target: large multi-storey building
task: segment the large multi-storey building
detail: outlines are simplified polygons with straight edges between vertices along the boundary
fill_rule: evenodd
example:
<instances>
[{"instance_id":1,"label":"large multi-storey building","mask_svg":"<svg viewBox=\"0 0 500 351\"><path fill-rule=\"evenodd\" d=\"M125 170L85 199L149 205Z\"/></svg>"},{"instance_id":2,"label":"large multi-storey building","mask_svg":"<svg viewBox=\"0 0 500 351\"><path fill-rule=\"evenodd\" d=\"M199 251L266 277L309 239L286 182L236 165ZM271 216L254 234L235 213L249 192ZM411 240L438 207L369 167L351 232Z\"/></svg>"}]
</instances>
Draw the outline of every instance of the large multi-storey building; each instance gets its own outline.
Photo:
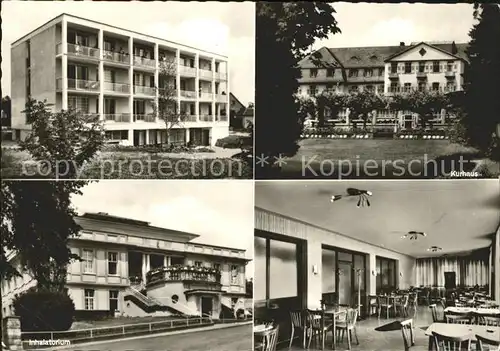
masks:
<instances>
[{"instance_id":1,"label":"large multi-storey building","mask_svg":"<svg viewBox=\"0 0 500 351\"><path fill-rule=\"evenodd\" d=\"M152 226L146 222L113 216L103 213L88 213L74 219L81 227L80 235L70 240L69 246L72 252L78 255L83 261L74 261L68 266L67 277L67 288L79 315L88 316L105 314L131 316L160 315L202 315L218 319L222 310L235 314L244 310L248 305L246 287L246 265L250 260L245 257L245 250L203 244L193 242L199 235ZM36 285L36 281L26 271L22 277L2 281L2 303L4 316L13 313L13 300L15 296ZM17 258L14 256L10 258L14 263Z\"/></svg>"},{"instance_id":2,"label":"large multi-storey building","mask_svg":"<svg viewBox=\"0 0 500 351\"><path fill-rule=\"evenodd\" d=\"M161 62L165 59L175 63L176 71L175 85L178 111L187 117L180 123L173 126L169 133L169 142L180 143L192 141L199 145L215 144L216 140L229 134L229 69L227 57L146 35L66 14L61 14L13 43L11 47L12 95L12 125L15 139L24 139L30 131L30 126L23 112L28 96L40 100L46 100L53 105L54 110L77 109L81 114L97 115L104 122L107 139L111 142L127 145L140 145L166 142L166 124L153 111L159 95Z\"/></svg>"},{"instance_id":3,"label":"large multi-storey building","mask_svg":"<svg viewBox=\"0 0 500 351\"><path fill-rule=\"evenodd\" d=\"M300 87L298 94L304 96L314 96L326 90L341 94L346 94L363 90L386 95L409 92L413 90L428 91L439 91L445 93L462 90L464 68L467 63L466 44L421 42L408 45L402 42L397 46L362 47L338 48L322 48L302 60L299 64L303 75L299 80ZM374 114L374 119L381 121L396 119L400 127L407 129L415 128L418 123L418 116L412 112L382 110ZM332 119L345 121L349 125L349 111L343 110L339 116L331 116ZM444 123L445 110L435 117L437 123ZM317 64L318 59L322 64Z\"/></svg>"}]
</instances>

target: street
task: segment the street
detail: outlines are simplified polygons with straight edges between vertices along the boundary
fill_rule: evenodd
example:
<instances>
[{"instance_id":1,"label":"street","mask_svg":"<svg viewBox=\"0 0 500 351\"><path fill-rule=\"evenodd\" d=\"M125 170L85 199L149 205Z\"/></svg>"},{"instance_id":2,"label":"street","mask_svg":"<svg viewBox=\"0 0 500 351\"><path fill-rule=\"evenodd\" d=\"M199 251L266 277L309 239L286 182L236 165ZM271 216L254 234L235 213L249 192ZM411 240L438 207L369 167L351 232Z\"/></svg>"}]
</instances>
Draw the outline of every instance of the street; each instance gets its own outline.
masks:
<instances>
[{"instance_id":1,"label":"street","mask_svg":"<svg viewBox=\"0 0 500 351\"><path fill-rule=\"evenodd\" d=\"M77 345L63 350L67 351L157 351L205 351L209 350L224 351L250 351L252 348L252 324L246 324L241 326L203 331L197 331L179 334L164 336L152 336L143 338L127 340L119 340L85 346L86 345Z\"/></svg>"}]
</instances>

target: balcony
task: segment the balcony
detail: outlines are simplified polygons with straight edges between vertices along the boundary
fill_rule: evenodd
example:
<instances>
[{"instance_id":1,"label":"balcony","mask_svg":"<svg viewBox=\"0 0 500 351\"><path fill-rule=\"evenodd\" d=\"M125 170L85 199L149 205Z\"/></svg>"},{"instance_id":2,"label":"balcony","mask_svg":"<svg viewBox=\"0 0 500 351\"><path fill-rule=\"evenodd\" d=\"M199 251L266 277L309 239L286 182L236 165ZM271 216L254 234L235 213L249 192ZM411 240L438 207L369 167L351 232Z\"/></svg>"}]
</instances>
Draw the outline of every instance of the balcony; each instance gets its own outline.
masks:
<instances>
[{"instance_id":1,"label":"balcony","mask_svg":"<svg viewBox=\"0 0 500 351\"><path fill-rule=\"evenodd\" d=\"M196 77L196 68L182 65L179 66L180 72L180 74L185 76Z\"/></svg>"},{"instance_id":2,"label":"balcony","mask_svg":"<svg viewBox=\"0 0 500 351\"><path fill-rule=\"evenodd\" d=\"M457 86L455 85L448 85L444 87L444 92L453 92L457 91Z\"/></svg>"},{"instance_id":3,"label":"balcony","mask_svg":"<svg viewBox=\"0 0 500 351\"><path fill-rule=\"evenodd\" d=\"M227 95L217 94L216 95L216 101L219 102L223 103L227 103L228 97Z\"/></svg>"},{"instance_id":4,"label":"balcony","mask_svg":"<svg viewBox=\"0 0 500 351\"><path fill-rule=\"evenodd\" d=\"M107 92L117 93L128 94L130 93L130 86L129 84L121 83L108 82L104 82L104 91Z\"/></svg>"},{"instance_id":5,"label":"balcony","mask_svg":"<svg viewBox=\"0 0 500 351\"><path fill-rule=\"evenodd\" d=\"M227 122L228 120L228 116L226 115L221 115L219 116L217 121L222 122Z\"/></svg>"},{"instance_id":6,"label":"balcony","mask_svg":"<svg viewBox=\"0 0 500 351\"><path fill-rule=\"evenodd\" d=\"M158 268L148 272L146 275L146 284L150 284L158 282L180 282L193 283L191 282L207 283L213 285L221 285L221 275L220 271L212 268L187 266L169 266L167 267Z\"/></svg>"},{"instance_id":7,"label":"balcony","mask_svg":"<svg viewBox=\"0 0 500 351\"><path fill-rule=\"evenodd\" d=\"M212 80L214 76L213 71L202 69L200 69L199 72L199 76L200 78L204 78Z\"/></svg>"},{"instance_id":8,"label":"balcony","mask_svg":"<svg viewBox=\"0 0 500 351\"><path fill-rule=\"evenodd\" d=\"M135 85L134 88L134 93L137 94L151 96L155 96L156 94L155 88L153 87L143 86Z\"/></svg>"},{"instance_id":9,"label":"balcony","mask_svg":"<svg viewBox=\"0 0 500 351\"><path fill-rule=\"evenodd\" d=\"M103 60L111 62L124 64L129 65L130 63L130 57L128 53L122 53L105 50L103 52Z\"/></svg>"},{"instance_id":10,"label":"balcony","mask_svg":"<svg viewBox=\"0 0 500 351\"><path fill-rule=\"evenodd\" d=\"M153 71L156 67L156 61L153 59L140 57L138 56L134 56L134 66L142 67L144 68L153 69Z\"/></svg>"},{"instance_id":11,"label":"balcony","mask_svg":"<svg viewBox=\"0 0 500 351\"><path fill-rule=\"evenodd\" d=\"M207 122L212 122L214 120L214 116L212 115L204 115L200 116L200 121Z\"/></svg>"},{"instance_id":12,"label":"balcony","mask_svg":"<svg viewBox=\"0 0 500 351\"><path fill-rule=\"evenodd\" d=\"M196 97L196 91L182 90L180 92L181 97L187 98L191 98L195 99Z\"/></svg>"},{"instance_id":13,"label":"balcony","mask_svg":"<svg viewBox=\"0 0 500 351\"><path fill-rule=\"evenodd\" d=\"M100 85L98 81L89 80L75 79L67 79L67 84L68 82L67 89L69 90L73 90L90 92L94 92L98 93L100 89ZM58 78L56 84L58 90L62 90L63 86L63 78Z\"/></svg>"},{"instance_id":14,"label":"balcony","mask_svg":"<svg viewBox=\"0 0 500 351\"><path fill-rule=\"evenodd\" d=\"M99 49L75 44L67 43L67 55L72 57L87 58L94 60L99 60ZM56 54L62 54L63 44L59 43L56 47Z\"/></svg>"},{"instance_id":15,"label":"balcony","mask_svg":"<svg viewBox=\"0 0 500 351\"><path fill-rule=\"evenodd\" d=\"M455 72L451 71L452 70L449 70L445 71L445 77L448 78L455 78Z\"/></svg>"},{"instance_id":16,"label":"balcony","mask_svg":"<svg viewBox=\"0 0 500 351\"><path fill-rule=\"evenodd\" d=\"M427 73L425 72L418 72L416 73L417 79L427 79Z\"/></svg>"},{"instance_id":17,"label":"balcony","mask_svg":"<svg viewBox=\"0 0 500 351\"><path fill-rule=\"evenodd\" d=\"M397 79L399 78L399 74L396 72L391 72L387 75L389 75L389 79Z\"/></svg>"},{"instance_id":18,"label":"balcony","mask_svg":"<svg viewBox=\"0 0 500 351\"><path fill-rule=\"evenodd\" d=\"M199 95L200 99L208 100L212 100L213 96L213 94L209 92L200 92Z\"/></svg>"},{"instance_id":19,"label":"balcony","mask_svg":"<svg viewBox=\"0 0 500 351\"><path fill-rule=\"evenodd\" d=\"M148 114L134 114L134 121L151 122L155 122L156 120L156 115L152 113Z\"/></svg>"},{"instance_id":20,"label":"balcony","mask_svg":"<svg viewBox=\"0 0 500 351\"><path fill-rule=\"evenodd\" d=\"M215 78L218 80L227 80L227 74L225 73L219 72L215 72Z\"/></svg>"},{"instance_id":21,"label":"balcony","mask_svg":"<svg viewBox=\"0 0 500 351\"><path fill-rule=\"evenodd\" d=\"M104 114L104 119L106 122L110 122L129 123L130 121L130 114L128 113L116 113L114 114Z\"/></svg>"},{"instance_id":22,"label":"balcony","mask_svg":"<svg viewBox=\"0 0 500 351\"><path fill-rule=\"evenodd\" d=\"M186 122L197 122L197 117L196 115L188 114L184 114L182 118L183 121Z\"/></svg>"}]
</instances>

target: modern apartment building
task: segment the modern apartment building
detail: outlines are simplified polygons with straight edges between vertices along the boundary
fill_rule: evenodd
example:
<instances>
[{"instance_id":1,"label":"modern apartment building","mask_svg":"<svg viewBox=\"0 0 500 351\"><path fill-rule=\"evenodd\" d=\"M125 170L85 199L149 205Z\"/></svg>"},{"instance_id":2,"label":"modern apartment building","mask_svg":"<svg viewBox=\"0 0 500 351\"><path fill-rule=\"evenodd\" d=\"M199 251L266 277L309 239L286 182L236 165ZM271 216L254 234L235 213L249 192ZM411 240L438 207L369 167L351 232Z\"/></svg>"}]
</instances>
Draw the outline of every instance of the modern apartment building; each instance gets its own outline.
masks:
<instances>
[{"instance_id":1,"label":"modern apartment building","mask_svg":"<svg viewBox=\"0 0 500 351\"><path fill-rule=\"evenodd\" d=\"M362 47L340 48L322 48L305 58L299 63L301 68L302 76L299 80L300 86L298 94L304 96L314 96L326 90L341 94L346 94L364 90L386 95L409 92L413 90L426 91L438 91L446 93L462 90L463 82L462 76L467 60L466 49L468 44L420 42L407 45L402 41L399 46ZM418 116L409 111L378 111L374 116L375 120L387 121L396 120L401 128L408 129L415 128L418 123ZM345 110L337 116L329 116L334 120L342 120L349 126L349 112ZM444 123L445 111L435 117L435 123ZM314 63L313 57L321 61L321 66Z\"/></svg>"},{"instance_id":2,"label":"modern apartment building","mask_svg":"<svg viewBox=\"0 0 500 351\"><path fill-rule=\"evenodd\" d=\"M82 229L79 237L70 240L70 250L81 257L82 261L74 261L68 266L67 279L67 289L74 302L78 316L114 315L135 316L157 315L201 315L219 318L221 311L235 313L247 306L245 268L250 260L246 258L244 250L209 245L192 242L200 235L152 226L146 222L113 216L103 213L87 213L75 219ZM13 313L12 303L15 296L36 285L36 282L28 272L22 276L8 281L2 280L2 304L4 316ZM13 263L18 258L12 257Z\"/></svg>"},{"instance_id":3,"label":"modern apartment building","mask_svg":"<svg viewBox=\"0 0 500 351\"><path fill-rule=\"evenodd\" d=\"M108 142L126 145L141 145L167 142L164 122L154 112L154 107L157 103L161 84L160 66L163 59L173 63L176 70L175 87L177 95L177 110L188 117L170 130L168 142L175 143L193 142L199 145L210 145L229 134L229 65L227 57L143 34L66 14L61 14L13 43L11 47L12 82L11 86L12 104L12 125L15 139L24 139L31 129L22 111L29 96L52 103L55 111L73 109L87 115L97 115L104 123Z\"/></svg>"}]
</instances>

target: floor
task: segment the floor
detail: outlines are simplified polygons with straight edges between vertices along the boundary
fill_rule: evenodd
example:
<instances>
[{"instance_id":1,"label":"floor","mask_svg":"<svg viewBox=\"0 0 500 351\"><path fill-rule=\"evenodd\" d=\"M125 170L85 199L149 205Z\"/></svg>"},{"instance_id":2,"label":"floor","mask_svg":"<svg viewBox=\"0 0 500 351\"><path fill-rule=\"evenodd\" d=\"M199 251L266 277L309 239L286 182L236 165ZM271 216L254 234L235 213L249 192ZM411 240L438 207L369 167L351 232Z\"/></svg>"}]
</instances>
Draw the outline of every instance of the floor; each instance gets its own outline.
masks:
<instances>
[{"instance_id":1,"label":"floor","mask_svg":"<svg viewBox=\"0 0 500 351\"><path fill-rule=\"evenodd\" d=\"M376 331L375 328L388 324L397 320L401 320L406 319L402 317L385 319L382 315L380 319L374 316L367 319L357 322L357 333L360 345L356 345L355 340L352 344L351 350L356 351L403 351L404 347L401 329L390 331ZM410 351L419 351L428 350L428 338L425 334L425 330L432 322L432 316L428 306L418 306L416 316L413 318L415 330L414 329L415 344ZM336 347L336 350L348 350L347 338L345 337L343 342L339 342ZM329 332L325 345L325 350L332 350L332 336ZM300 341L296 340L290 350L295 351L303 351ZM311 343L310 351L322 349L317 345L313 345L314 339ZM287 349L289 345L285 345L283 349Z\"/></svg>"}]
</instances>

